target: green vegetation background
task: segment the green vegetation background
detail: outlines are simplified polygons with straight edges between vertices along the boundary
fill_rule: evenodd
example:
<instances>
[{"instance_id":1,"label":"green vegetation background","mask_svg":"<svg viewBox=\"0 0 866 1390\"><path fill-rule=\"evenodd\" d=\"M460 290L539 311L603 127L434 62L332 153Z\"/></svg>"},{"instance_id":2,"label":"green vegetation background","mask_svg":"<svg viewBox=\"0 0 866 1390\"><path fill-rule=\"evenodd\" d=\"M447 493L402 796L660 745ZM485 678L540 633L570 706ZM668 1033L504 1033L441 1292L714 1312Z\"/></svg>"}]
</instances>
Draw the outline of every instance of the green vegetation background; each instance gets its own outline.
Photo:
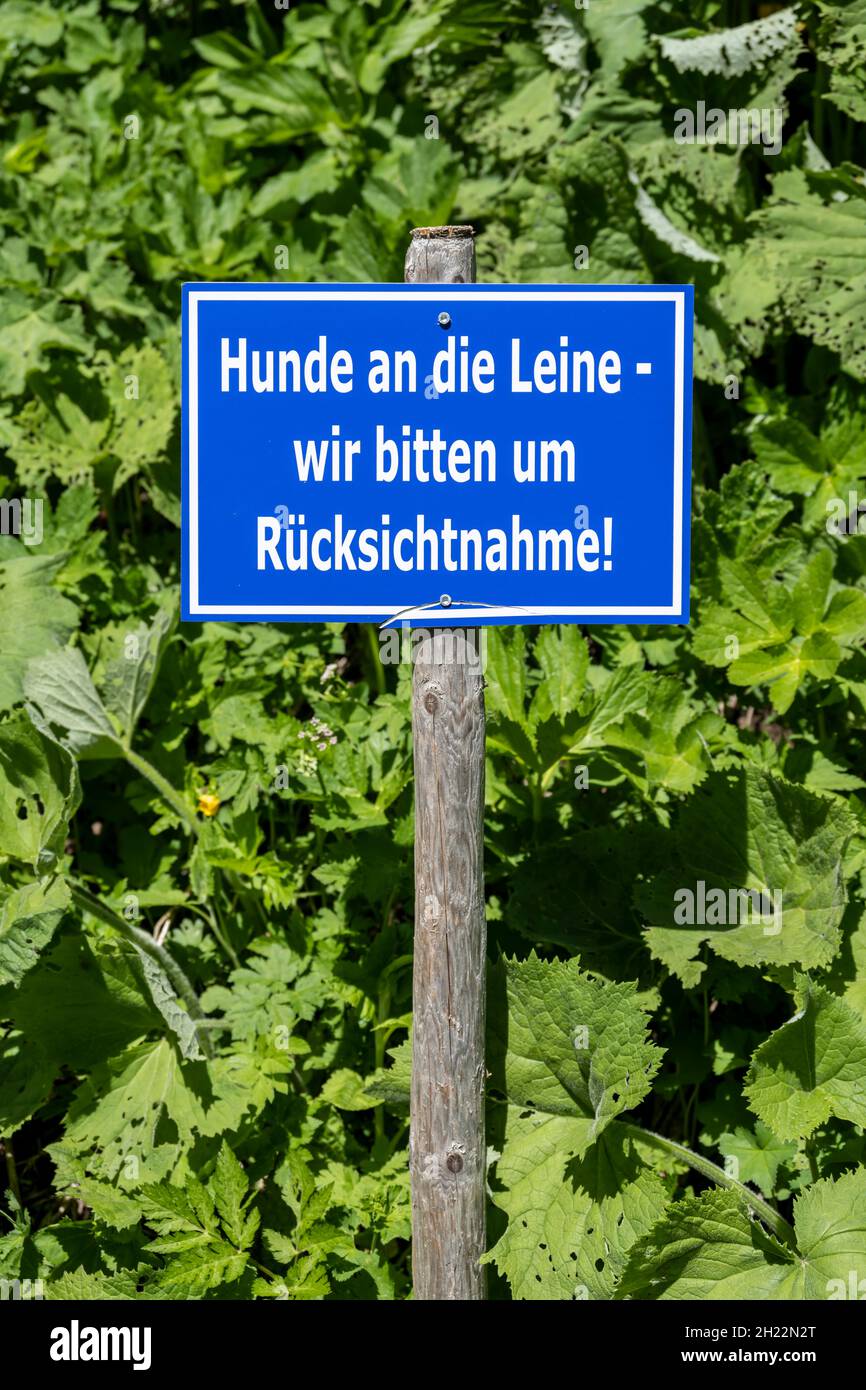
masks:
<instances>
[{"instance_id":1,"label":"green vegetation background","mask_svg":"<svg viewBox=\"0 0 866 1390\"><path fill-rule=\"evenodd\" d=\"M540 6L517 0L337 0L318 5L114 0L64 5L7 0L0 12L0 453L5 499L46 499L42 544L0 535L0 1119L6 1187L0 1277L42 1278L47 1297L360 1299L410 1296L406 1089L412 941L412 797L408 669L381 665L370 629L178 624L179 286L184 279L399 280L410 226L469 220L478 230L480 280L696 284L694 616L689 628L520 629L490 634L486 851L490 944L490 1293L497 1298L843 1298L866 1277L866 927L863 916L866 539L855 532L866 467L866 4L612 1ZM783 893L783 928L676 921L674 892L698 883ZM677 110L710 107L785 111L784 146L676 144Z\"/></svg>"}]
</instances>

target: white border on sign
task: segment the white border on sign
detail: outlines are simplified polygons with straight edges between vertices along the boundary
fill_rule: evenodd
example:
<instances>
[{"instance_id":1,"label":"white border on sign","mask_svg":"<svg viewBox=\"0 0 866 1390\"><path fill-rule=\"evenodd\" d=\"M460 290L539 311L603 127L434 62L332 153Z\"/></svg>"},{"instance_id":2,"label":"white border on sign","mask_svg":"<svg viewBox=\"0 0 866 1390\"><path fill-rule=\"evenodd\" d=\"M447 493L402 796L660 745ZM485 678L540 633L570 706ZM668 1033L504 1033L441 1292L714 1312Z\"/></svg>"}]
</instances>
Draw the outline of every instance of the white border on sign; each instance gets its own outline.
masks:
<instances>
[{"instance_id":1,"label":"white border on sign","mask_svg":"<svg viewBox=\"0 0 866 1390\"><path fill-rule=\"evenodd\" d=\"M410 610L413 605L244 605L199 603L198 490L198 301L267 300L344 300L349 297L362 301L395 300L442 300L448 296L448 284L432 290L354 290L348 287L329 290L289 289L191 290L188 295L188 425L189 611L191 615L237 615L244 616L314 615L324 618L336 612L347 617L373 614L384 619ZM521 610L526 620L536 617L666 616L679 613L684 549L683 516L684 467L683 448L684 414L684 344L685 298L682 290L491 290L460 290L459 300L496 301L672 301L675 305L674 488L673 566L672 604L668 606L624 607L620 606L534 607ZM458 610L460 619L514 618L514 607L441 609L435 605L425 609L425 620L446 616L453 619Z\"/></svg>"}]
</instances>

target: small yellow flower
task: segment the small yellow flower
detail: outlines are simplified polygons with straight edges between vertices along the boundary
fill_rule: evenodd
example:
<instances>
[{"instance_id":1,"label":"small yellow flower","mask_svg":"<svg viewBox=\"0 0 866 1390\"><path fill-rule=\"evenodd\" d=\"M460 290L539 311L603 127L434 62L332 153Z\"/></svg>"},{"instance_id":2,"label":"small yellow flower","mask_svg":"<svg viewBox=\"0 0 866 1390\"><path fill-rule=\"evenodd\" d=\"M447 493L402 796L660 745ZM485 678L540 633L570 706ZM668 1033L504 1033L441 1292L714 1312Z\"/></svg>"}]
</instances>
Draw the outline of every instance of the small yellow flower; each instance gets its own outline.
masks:
<instances>
[{"instance_id":1,"label":"small yellow flower","mask_svg":"<svg viewBox=\"0 0 866 1390\"><path fill-rule=\"evenodd\" d=\"M208 792L199 792L198 809L207 817L213 817L217 812L221 803L219 798L216 794Z\"/></svg>"}]
</instances>

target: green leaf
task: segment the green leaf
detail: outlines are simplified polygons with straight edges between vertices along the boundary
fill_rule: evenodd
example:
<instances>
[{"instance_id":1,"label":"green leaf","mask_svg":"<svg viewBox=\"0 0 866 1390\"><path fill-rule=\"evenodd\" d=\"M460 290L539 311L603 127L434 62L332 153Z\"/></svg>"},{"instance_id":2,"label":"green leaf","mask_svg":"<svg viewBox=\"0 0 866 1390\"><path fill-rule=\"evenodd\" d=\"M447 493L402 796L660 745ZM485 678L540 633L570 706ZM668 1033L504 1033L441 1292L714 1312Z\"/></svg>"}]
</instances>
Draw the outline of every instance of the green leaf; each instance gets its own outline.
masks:
<instances>
[{"instance_id":1,"label":"green leaf","mask_svg":"<svg viewBox=\"0 0 866 1390\"><path fill-rule=\"evenodd\" d=\"M485 680L490 708L499 713L519 727L525 727L526 717L524 709L525 687L525 647L522 629L518 627L513 629L490 628L487 633L488 650Z\"/></svg>"},{"instance_id":2,"label":"green leaf","mask_svg":"<svg viewBox=\"0 0 866 1390\"><path fill-rule=\"evenodd\" d=\"M68 929L43 953L37 966L20 982L7 1010L28 1036L39 1039L39 1047L59 1068L66 1066L84 1071L127 1047L159 1025L159 1016L150 1008L133 955L126 946L113 939L88 939L79 931Z\"/></svg>"},{"instance_id":3,"label":"green leaf","mask_svg":"<svg viewBox=\"0 0 866 1390\"><path fill-rule=\"evenodd\" d=\"M11 1139L17 1131L49 1097L57 1068L41 1051L32 1039L13 1029L0 1037L0 1133Z\"/></svg>"},{"instance_id":4,"label":"green leaf","mask_svg":"<svg viewBox=\"0 0 866 1390\"><path fill-rule=\"evenodd\" d=\"M808 969L828 964L839 947L841 921L847 899L842 869L845 847L856 826L844 805L753 768L737 775L714 774L682 809L667 857L672 866L636 890L636 902L650 924L645 936L652 954L690 986L698 982L706 966L698 959L703 941L720 957L740 965L796 965ZM763 899L746 898L748 892L766 895Z\"/></svg>"},{"instance_id":5,"label":"green leaf","mask_svg":"<svg viewBox=\"0 0 866 1390\"><path fill-rule=\"evenodd\" d=\"M121 740L96 690L81 651L76 648L66 648L51 655L33 660L28 666L24 681L25 697L36 710L30 712L35 722L51 726L58 731L62 743L78 756L99 757L118 756L122 750Z\"/></svg>"},{"instance_id":6,"label":"green leaf","mask_svg":"<svg viewBox=\"0 0 866 1390\"><path fill-rule=\"evenodd\" d=\"M35 882L10 890L0 885L0 986L9 983L19 985L26 974L37 962L41 953L51 939L70 903L69 893L63 879L55 878L45 883Z\"/></svg>"},{"instance_id":7,"label":"green leaf","mask_svg":"<svg viewBox=\"0 0 866 1390\"><path fill-rule=\"evenodd\" d=\"M616 1115L638 1103L648 1091L663 1052L647 1041L648 1019L635 1000L635 985L595 981L581 972L577 961L542 961L532 953L526 961L507 961L494 972L500 1004L491 1009L491 1066L495 1079L491 1084L505 1093L511 1105L573 1118L578 1158ZM500 996L504 987L508 1013Z\"/></svg>"},{"instance_id":8,"label":"green leaf","mask_svg":"<svg viewBox=\"0 0 866 1390\"><path fill-rule=\"evenodd\" d=\"M378 1097L367 1092L363 1078L356 1072L349 1068L337 1068L327 1079L321 1091L321 1098L339 1109L350 1111L361 1111L369 1109L382 1102Z\"/></svg>"},{"instance_id":9,"label":"green leaf","mask_svg":"<svg viewBox=\"0 0 866 1390\"><path fill-rule=\"evenodd\" d=\"M634 985L602 983L582 974L576 962L542 961L532 955L527 961L506 961L492 970L489 995L490 1033L488 1048L491 1092L505 1096L505 1110L492 1116L503 1133L492 1138L501 1151L493 1200L509 1214L508 1229L489 1255L507 1275L517 1297L608 1297L624 1250L656 1217L667 1199L662 1185L647 1171L632 1146L608 1128L616 1115L639 1102L647 1092L663 1054L647 1040L647 1017L637 1004ZM614 1236L611 1259L605 1259L603 1242L608 1233Z\"/></svg>"},{"instance_id":10,"label":"green leaf","mask_svg":"<svg viewBox=\"0 0 866 1390\"><path fill-rule=\"evenodd\" d=\"M17 395L25 390L29 374L44 368L47 350L58 349L79 353L88 351L90 345L81 331L80 309L67 310L55 303L33 308L33 301L22 295L7 292L0 308L0 391L5 395Z\"/></svg>"},{"instance_id":11,"label":"green leaf","mask_svg":"<svg viewBox=\"0 0 866 1390\"><path fill-rule=\"evenodd\" d=\"M779 1167L788 1163L796 1156L797 1144L783 1142L776 1137L770 1128L758 1120L753 1131L740 1126L733 1131L722 1134L718 1141L719 1151L727 1158L726 1170L736 1179L742 1183L755 1185L769 1197L774 1192Z\"/></svg>"},{"instance_id":12,"label":"green leaf","mask_svg":"<svg viewBox=\"0 0 866 1390\"><path fill-rule=\"evenodd\" d=\"M800 1008L792 1019L774 1032L756 1050L746 1079L745 1094L753 1111L784 1141L806 1137L832 1116L866 1127L866 1090L863 1079L866 1069L866 1024L852 1008L820 986L802 978L798 992Z\"/></svg>"},{"instance_id":13,"label":"green leaf","mask_svg":"<svg viewBox=\"0 0 866 1390\"><path fill-rule=\"evenodd\" d=\"M537 724L552 716L562 719L579 708L584 692L590 657L586 642L576 625L569 625L559 628L543 627L535 646L535 655L543 672L543 678L534 695L531 708L531 720Z\"/></svg>"},{"instance_id":14,"label":"green leaf","mask_svg":"<svg viewBox=\"0 0 866 1390\"><path fill-rule=\"evenodd\" d=\"M20 715L0 726L0 853L44 870L54 865L64 851L69 821L80 804L81 794L75 760L60 745L37 730L26 716Z\"/></svg>"},{"instance_id":15,"label":"green leaf","mask_svg":"<svg viewBox=\"0 0 866 1390\"><path fill-rule=\"evenodd\" d=\"M22 679L31 659L57 649L74 631L77 621L77 608L54 588L51 582L63 563L63 555L23 555L0 562L0 648L3 652L3 660L0 664L0 710L8 709L22 698Z\"/></svg>"},{"instance_id":16,"label":"green leaf","mask_svg":"<svg viewBox=\"0 0 866 1390\"><path fill-rule=\"evenodd\" d=\"M575 1158L575 1128L573 1120L549 1115L508 1115L505 1147L497 1162L494 1201L508 1215L508 1228L484 1259L495 1264L508 1281L514 1299L610 1299L630 1246L651 1228L666 1207L668 1194L660 1178L642 1163L634 1145L613 1124L589 1150L582 1161Z\"/></svg>"},{"instance_id":17,"label":"green leaf","mask_svg":"<svg viewBox=\"0 0 866 1390\"><path fill-rule=\"evenodd\" d=\"M677 1300L820 1300L849 1297L866 1272L866 1168L837 1178L820 1180L794 1201L794 1217L797 1251L784 1249L746 1214L734 1193L718 1190L675 1203L651 1232L634 1246L616 1296L622 1298Z\"/></svg>"},{"instance_id":18,"label":"green leaf","mask_svg":"<svg viewBox=\"0 0 866 1390\"><path fill-rule=\"evenodd\" d=\"M245 1248L250 1245L258 1225L257 1212L244 1216L244 1202L248 1185L246 1175L227 1142L223 1140L217 1159L215 1172L210 1186L216 1208L226 1235L236 1248Z\"/></svg>"}]
</instances>

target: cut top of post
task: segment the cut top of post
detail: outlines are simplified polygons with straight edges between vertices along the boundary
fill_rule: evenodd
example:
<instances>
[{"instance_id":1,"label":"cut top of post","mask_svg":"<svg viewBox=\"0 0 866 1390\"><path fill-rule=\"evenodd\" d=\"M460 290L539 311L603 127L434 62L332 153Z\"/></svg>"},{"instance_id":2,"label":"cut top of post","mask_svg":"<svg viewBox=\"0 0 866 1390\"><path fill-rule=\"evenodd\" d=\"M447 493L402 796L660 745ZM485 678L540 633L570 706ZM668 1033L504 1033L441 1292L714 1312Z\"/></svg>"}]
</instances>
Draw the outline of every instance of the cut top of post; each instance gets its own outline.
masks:
<instances>
[{"instance_id":1,"label":"cut top of post","mask_svg":"<svg viewBox=\"0 0 866 1390\"><path fill-rule=\"evenodd\" d=\"M474 227L467 225L454 225L450 226L430 227L420 227L412 230L411 237L432 238L464 238L474 236Z\"/></svg>"},{"instance_id":2,"label":"cut top of post","mask_svg":"<svg viewBox=\"0 0 866 1390\"><path fill-rule=\"evenodd\" d=\"M424 227L413 229L405 260L404 280L408 283L441 283L470 284L475 282L476 275L474 237L474 227L466 225L437 227Z\"/></svg>"}]
</instances>

